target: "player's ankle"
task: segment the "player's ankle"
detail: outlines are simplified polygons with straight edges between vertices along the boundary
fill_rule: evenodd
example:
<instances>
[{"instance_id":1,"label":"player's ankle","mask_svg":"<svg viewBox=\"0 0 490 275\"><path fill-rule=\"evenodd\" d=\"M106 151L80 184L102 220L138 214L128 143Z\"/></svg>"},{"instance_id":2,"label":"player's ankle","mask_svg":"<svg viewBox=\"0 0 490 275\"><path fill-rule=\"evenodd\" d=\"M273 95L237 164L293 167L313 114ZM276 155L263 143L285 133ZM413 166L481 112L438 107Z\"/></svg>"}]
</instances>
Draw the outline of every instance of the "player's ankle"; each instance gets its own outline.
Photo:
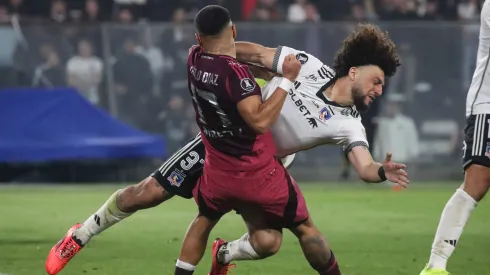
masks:
<instances>
[{"instance_id":1,"label":"player's ankle","mask_svg":"<svg viewBox=\"0 0 490 275\"><path fill-rule=\"evenodd\" d=\"M196 267L194 265L178 260L177 259L175 271L174 275L189 275L193 274Z\"/></svg>"},{"instance_id":2,"label":"player's ankle","mask_svg":"<svg viewBox=\"0 0 490 275\"><path fill-rule=\"evenodd\" d=\"M446 270L447 262L448 259L445 256L432 252L431 253L428 265L429 268Z\"/></svg>"}]
</instances>

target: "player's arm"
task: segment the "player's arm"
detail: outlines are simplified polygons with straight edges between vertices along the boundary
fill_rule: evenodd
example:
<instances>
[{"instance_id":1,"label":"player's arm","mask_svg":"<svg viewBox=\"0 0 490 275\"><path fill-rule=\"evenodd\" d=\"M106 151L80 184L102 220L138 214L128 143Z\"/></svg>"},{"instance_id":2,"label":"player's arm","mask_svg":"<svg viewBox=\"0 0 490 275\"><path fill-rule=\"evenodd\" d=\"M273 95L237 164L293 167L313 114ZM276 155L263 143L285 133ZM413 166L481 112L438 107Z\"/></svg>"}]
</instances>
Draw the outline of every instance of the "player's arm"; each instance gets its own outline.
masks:
<instances>
[{"instance_id":1,"label":"player's arm","mask_svg":"<svg viewBox=\"0 0 490 275\"><path fill-rule=\"evenodd\" d=\"M387 153L384 163L375 162L372 157L367 147L362 145L357 146L354 144L355 147L351 148L347 154L348 159L352 164L362 180L369 183L377 183L387 180L387 179L406 188L409 183L408 176L405 170L406 166L405 165L392 162L391 157L391 153Z\"/></svg>"},{"instance_id":2,"label":"player's arm","mask_svg":"<svg viewBox=\"0 0 490 275\"><path fill-rule=\"evenodd\" d=\"M370 183L377 183L389 180L402 186L406 187L409 183L405 169L405 165L392 162L390 153L387 154L384 163L374 162L371 154L368 149L369 147L365 134L363 124L358 120L350 120L345 122L339 130L339 135L346 137L346 141L343 148L345 154L354 167L360 178L364 181Z\"/></svg>"},{"instance_id":3,"label":"player's arm","mask_svg":"<svg viewBox=\"0 0 490 275\"><path fill-rule=\"evenodd\" d=\"M241 62L248 63L256 64L264 67L275 72L278 70L274 70L274 57L276 56L277 48L269 48L259 44L248 42L235 42L235 45L237 57L236 59Z\"/></svg>"},{"instance_id":4,"label":"player's arm","mask_svg":"<svg viewBox=\"0 0 490 275\"><path fill-rule=\"evenodd\" d=\"M294 88L294 80L297 76L302 65L295 59L294 54L287 57L283 68L285 72L283 80L272 96L263 102L262 100L260 87L252 80L253 76L249 73L237 72L237 74L232 74L231 79L228 80L229 84L229 90L235 102L237 102L237 108L241 116L251 129L260 134L266 133L272 124L277 120L286 98L289 90ZM245 76L242 79L239 75Z\"/></svg>"}]
</instances>

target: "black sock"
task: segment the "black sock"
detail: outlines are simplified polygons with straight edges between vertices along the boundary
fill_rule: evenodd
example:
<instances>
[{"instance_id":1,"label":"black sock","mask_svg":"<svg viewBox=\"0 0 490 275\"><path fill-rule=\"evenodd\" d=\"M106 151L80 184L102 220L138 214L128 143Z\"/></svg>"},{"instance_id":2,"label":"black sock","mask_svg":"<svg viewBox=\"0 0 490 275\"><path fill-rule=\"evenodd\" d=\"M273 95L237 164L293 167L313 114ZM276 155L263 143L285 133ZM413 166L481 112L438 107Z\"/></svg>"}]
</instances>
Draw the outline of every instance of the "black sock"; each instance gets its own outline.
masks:
<instances>
[{"instance_id":1,"label":"black sock","mask_svg":"<svg viewBox=\"0 0 490 275\"><path fill-rule=\"evenodd\" d=\"M186 270L179 267L175 267L175 270L174 275L191 275L195 272L194 271Z\"/></svg>"}]
</instances>

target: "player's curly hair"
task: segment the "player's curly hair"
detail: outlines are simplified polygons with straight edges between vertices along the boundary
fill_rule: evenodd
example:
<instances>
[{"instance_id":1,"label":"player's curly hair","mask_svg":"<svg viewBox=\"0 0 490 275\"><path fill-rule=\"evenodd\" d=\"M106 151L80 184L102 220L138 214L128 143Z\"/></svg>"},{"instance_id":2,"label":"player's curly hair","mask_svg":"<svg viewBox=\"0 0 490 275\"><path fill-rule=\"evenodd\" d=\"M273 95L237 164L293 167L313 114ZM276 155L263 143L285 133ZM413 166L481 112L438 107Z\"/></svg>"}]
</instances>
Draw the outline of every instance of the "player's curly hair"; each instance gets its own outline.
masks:
<instances>
[{"instance_id":1,"label":"player's curly hair","mask_svg":"<svg viewBox=\"0 0 490 275\"><path fill-rule=\"evenodd\" d=\"M385 75L389 77L394 75L397 69L401 64L394 42L389 38L387 32L383 32L379 27L371 24L359 24L357 29L348 37L344 41L342 47L336 54L333 65L337 78L343 77L347 75L351 67L357 67L367 65L375 65L381 68Z\"/></svg>"}]
</instances>

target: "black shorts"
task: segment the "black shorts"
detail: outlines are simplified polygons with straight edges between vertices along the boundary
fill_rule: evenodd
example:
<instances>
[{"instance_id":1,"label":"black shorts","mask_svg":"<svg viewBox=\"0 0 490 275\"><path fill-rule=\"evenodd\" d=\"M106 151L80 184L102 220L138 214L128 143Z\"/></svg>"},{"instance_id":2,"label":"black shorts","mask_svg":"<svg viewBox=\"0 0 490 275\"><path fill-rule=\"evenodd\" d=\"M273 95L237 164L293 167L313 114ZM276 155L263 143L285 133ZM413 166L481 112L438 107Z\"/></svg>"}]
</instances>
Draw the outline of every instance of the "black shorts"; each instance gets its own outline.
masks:
<instances>
[{"instance_id":1,"label":"black shorts","mask_svg":"<svg viewBox=\"0 0 490 275\"><path fill-rule=\"evenodd\" d=\"M170 157L161 167L151 174L165 190L172 194L188 199L193 198L192 191L203 171L205 152L205 148L200 135L198 135Z\"/></svg>"},{"instance_id":2,"label":"black shorts","mask_svg":"<svg viewBox=\"0 0 490 275\"><path fill-rule=\"evenodd\" d=\"M481 165L486 167L490 167L490 134L489 130L490 120L490 114L479 114L475 115L471 115L467 118L466 125L464 131L465 136L463 146L463 169L465 170L472 164L476 164Z\"/></svg>"}]
</instances>

